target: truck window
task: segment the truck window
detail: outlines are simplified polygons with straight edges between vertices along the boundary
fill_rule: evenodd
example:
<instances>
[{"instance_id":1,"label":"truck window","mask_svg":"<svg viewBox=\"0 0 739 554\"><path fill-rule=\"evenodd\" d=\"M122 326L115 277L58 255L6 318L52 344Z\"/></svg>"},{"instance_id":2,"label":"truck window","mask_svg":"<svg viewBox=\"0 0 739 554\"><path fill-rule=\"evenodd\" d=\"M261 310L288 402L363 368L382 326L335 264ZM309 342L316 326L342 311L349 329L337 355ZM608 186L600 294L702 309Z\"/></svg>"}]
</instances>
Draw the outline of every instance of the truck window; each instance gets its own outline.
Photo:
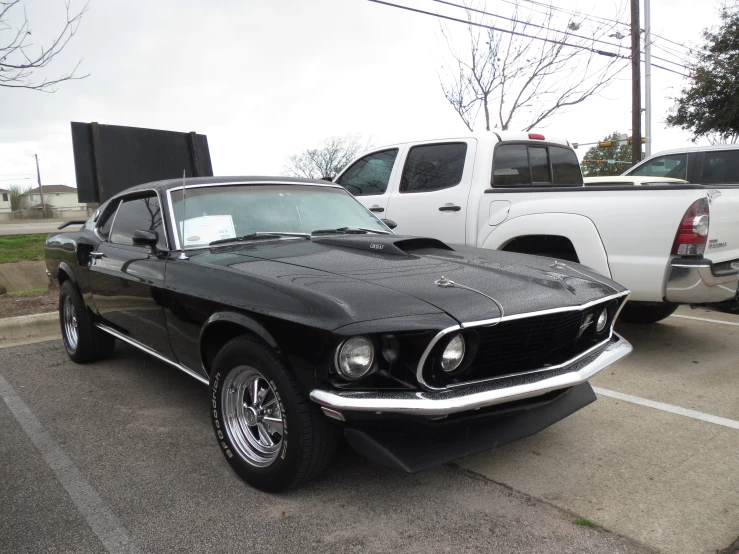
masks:
<instances>
[{"instance_id":1,"label":"truck window","mask_svg":"<svg viewBox=\"0 0 739 554\"><path fill-rule=\"evenodd\" d=\"M674 154L672 155L659 156L648 161L628 174L638 176L667 177L681 179L687 179L687 154Z\"/></svg>"},{"instance_id":2,"label":"truck window","mask_svg":"<svg viewBox=\"0 0 739 554\"><path fill-rule=\"evenodd\" d=\"M428 192L453 187L461 182L465 160L467 147L466 143L448 143L417 146L412 147L408 154L401 179L400 193Z\"/></svg>"},{"instance_id":3,"label":"truck window","mask_svg":"<svg viewBox=\"0 0 739 554\"><path fill-rule=\"evenodd\" d=\"M706 152L701 172L700 184L739 183L739 150L725 150L719 151Z\"/></svg>"},{"instance_id":4,"label":"truck window","mask_svg":"<svg viewBox=\"0 0 739 554\"><path fill-rule=\"evenodd\" d=\"M531 173L528 160L527 146L522 144L515 145L501 145L496 148L494 153L493 176L494 186L503 187L523 186L531 184Z\"/></svg>"},{"instance_id":5,"label":"truck window","mask_svg":"<svg viewBox=\"0 0 739 554\"><path fill-rule=\"evenodd\" d=\"M355 196L382 195L387 189L393 166L398 153L398 148L373 153L363 157L358 160L344 172L337 182Z\"/></svg>"},{"instance_id":6,"label":"truck window","mask_svg":"<svg viewBox=\"0 0 739 554\"><path fill-rule=\"evenodd\" d=\"M575 153L571 150L567 148L553 147L549 147L549 151L553 175L553 185L558 186L564 186L583 185L583 179L581 169Z\"/></svg>"},{"instance_id":7,"label":"truck window","mask_svg":"<svg viewBox=\"0 0 739 554\"><path fill-rule=\"evenodd\" d=\"M529 160L531 167L531 176L532 184L537 185L542 184L547 185L551 183L551 179L549 163L549 159L546 147L529 147L528 151L529 155Z\"/></svg>"}]
</instances>

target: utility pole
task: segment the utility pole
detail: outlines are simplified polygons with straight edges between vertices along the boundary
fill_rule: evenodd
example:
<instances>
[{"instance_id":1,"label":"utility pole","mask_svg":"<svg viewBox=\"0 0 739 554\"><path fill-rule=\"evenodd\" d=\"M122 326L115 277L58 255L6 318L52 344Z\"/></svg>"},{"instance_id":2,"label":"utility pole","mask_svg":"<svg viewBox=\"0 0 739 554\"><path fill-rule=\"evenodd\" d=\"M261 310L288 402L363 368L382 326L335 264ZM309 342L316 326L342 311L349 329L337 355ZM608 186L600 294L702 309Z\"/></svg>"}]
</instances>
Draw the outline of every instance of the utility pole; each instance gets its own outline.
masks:
<instances>
[{"instance_id":1,"label":"utility pole","mask_svg":"<svg viewBox=\"0 0 739 554\"><path fill-rule=\"evenodd\" d=\"M632 163L635 165L641 161L641 99L640 66L640 33L639 0L631 0L631 55L632 77Z\"/></svg>"},{"instance_id":2,"label":"utility pole","mask_svg":"<svg viewBox=\"0 0 739 554\"><path fill-rule=\"evenodd\" d=\"M652 147L652 116L651 93L651 23L650 0L644 0L645 39L645 138L646 142L645 147L645 152L647 158L651 155Z\"/></svg>"},{"instance_id":3,"label":"utility pole","mask_svg":"<svg viewBox=\"0 0 739 554\"><path fill-rule=\"evenodd\" d=\"M46 214L45 203L42 186L41 182L39 165L38 158L37 154L34 154L36 164L37 172L37 179L39 190L42 209L42 217L46 219Z\"/></svg>"}]
</instances>

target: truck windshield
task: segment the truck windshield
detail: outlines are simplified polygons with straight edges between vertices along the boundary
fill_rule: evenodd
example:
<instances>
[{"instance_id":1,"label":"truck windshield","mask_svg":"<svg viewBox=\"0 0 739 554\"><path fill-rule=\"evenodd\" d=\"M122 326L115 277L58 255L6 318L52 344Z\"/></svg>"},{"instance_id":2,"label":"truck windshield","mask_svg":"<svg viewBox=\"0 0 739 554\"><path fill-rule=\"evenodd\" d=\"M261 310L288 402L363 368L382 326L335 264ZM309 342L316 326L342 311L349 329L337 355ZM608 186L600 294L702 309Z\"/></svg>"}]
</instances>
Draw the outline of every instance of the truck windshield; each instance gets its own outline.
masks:
<instances>
[{"instance_id":1,"label":"truck windshield","mask_svg":"<svg viewBox=\"0 0 739 554\"><path fill-rule=\"evenodd\" d=\"M316 230L358 228L388 233L389 229L384 224L343 189L308 185L276 185L217 185L188 187L184 203L181 189L171 191L170 196L180 245L186 248L206 246L215 241L260 233L298 233L309 234Z\"/></svg>"}]
</instances>

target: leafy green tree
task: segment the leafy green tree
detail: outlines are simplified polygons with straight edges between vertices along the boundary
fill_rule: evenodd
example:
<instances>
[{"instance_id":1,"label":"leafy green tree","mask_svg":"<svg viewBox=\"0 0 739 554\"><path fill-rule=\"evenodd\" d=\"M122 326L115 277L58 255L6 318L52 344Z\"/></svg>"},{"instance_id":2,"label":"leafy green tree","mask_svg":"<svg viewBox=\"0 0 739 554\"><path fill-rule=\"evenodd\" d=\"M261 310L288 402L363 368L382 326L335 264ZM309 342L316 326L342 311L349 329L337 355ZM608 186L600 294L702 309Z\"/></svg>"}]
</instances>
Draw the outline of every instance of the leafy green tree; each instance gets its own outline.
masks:
<instances>
[{"instance_id":1,"label":"leafy green tree","mask_svg":"<svg viewBox=\"0 0 739 554\"><path fill-rule=\"evenodd\" d=\"M18 211L20 208L21 199L22 195L25 191L23 187L19 185L12 185L8 187L9 194L9 198L11 203L11 211Z\"/></svg>"},{"instance_id":2,"label":"leafy green tree","mask_svg":"<svg viewBox=\"0 0 739 554\"><path fill-rule=\"evenodd\" d=\"M739 2L735 1L734 6L724 6L720 11L721 23L717 30L707 29L703 31L704 44L690 65L689 83L675 100L675 105L665 121L669 124L692 132L694 142L702 137L708 138L712 143L735 143L739 137L739 55Z\"/></svg>"},{"instance_id":3,"label":"leafy green tree","mask_svg":"<svg viewBox=\"0 0 739 554\"><path fill-rule=\"evenodd\" d=\"M597 146L591 147L586 153L583 159L582 168L584 176L588 177L597 176L609 176L620 175L631 166L632 152L631 146L624 140L622 146L618 143L621 133L614 131L611 135L604 138L602 142L611 142L612 146L605 147Z\"/></svg>"}]
</instances>

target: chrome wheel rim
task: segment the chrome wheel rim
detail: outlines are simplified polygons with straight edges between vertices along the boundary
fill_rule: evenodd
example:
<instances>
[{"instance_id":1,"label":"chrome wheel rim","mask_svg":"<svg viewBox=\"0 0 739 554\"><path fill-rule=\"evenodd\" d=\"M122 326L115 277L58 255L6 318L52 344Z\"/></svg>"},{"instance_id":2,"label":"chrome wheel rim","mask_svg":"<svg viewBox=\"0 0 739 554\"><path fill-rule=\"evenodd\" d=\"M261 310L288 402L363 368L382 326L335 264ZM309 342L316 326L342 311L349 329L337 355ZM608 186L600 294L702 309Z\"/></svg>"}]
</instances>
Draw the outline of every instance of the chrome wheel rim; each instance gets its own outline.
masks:
<instances>
[{"instance_id":1,"label":"chrome wheel rim","mask_svg":"<svg viewBox=\"0 0 739 554\"><path fill-rule=\"evenodd\" d=\"M75 309L71 299L68 295L65 299L63 307L63 320L65 336L70 349L76 350L78 343L78 324Z\"/></svg>"},{"instance_id":2,"label":"chrome wheel rim","mask_svg":"<svg viewBox=\"0 0 739 554\"><path fill-rule=\"evenodd\" d=\"M221 406L226 432L234 448L247 463L256 467L265 467L271 465L277 458L281 450L284 433L284 419L274 390L265 377L257 370L248 366L241 366L230 371L224 380Z\"/></svg>"}]
</instances>

